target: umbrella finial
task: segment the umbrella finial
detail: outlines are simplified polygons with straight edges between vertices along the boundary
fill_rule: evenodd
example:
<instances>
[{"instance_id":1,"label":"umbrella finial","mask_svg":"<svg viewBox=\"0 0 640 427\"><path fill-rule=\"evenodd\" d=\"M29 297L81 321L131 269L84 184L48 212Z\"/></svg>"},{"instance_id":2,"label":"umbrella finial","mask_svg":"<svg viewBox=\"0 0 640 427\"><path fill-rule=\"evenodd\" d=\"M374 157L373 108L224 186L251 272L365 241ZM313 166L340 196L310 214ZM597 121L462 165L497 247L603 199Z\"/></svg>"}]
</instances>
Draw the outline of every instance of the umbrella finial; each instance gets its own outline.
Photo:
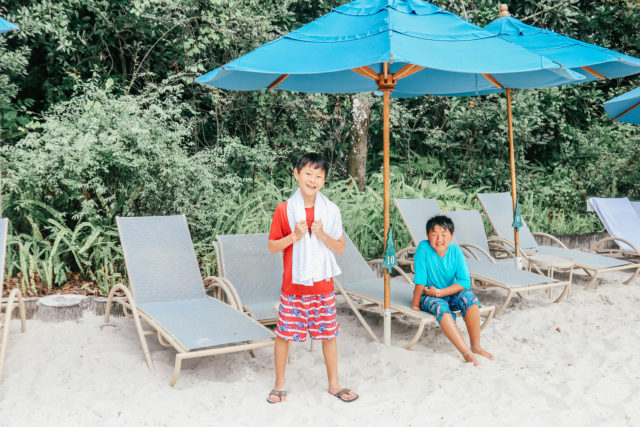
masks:
<instances>
[{"instance_id":1,"label":"umbrella finial","mask_svg":"<svg viewBox=\"0 0 640 427\"><path fill-rule=\"evenodd\" d=\"M508 10L508 5L506 4L502 4L499 6L500 14L499 12L499 17L507 17L511 16L511 15Z\"/></svg>"}]
</instances>

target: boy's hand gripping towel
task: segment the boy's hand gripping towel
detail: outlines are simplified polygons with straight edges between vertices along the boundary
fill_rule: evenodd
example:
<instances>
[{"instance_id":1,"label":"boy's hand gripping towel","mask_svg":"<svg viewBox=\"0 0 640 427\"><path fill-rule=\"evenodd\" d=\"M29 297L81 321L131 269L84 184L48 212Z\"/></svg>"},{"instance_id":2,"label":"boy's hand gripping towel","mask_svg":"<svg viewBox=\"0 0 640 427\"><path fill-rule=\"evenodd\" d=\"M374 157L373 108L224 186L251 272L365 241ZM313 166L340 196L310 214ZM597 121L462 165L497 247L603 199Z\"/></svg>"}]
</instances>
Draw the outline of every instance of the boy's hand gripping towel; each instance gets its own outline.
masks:
<instances>
[{"instance_id":1,"label":"boy's hand gripping towel","mask_svg":"<svg viewBox=\"0 0 640 427\"><path fill-rule=\"evenodd\" d=\"M292 283L310 286L315 282L329 279L341 273L333 253L315 234L306 233L303 237L293 244L292 269ZM314 212L314 220L321 220L324 232L332 238L337 240L343 235L341 214L338 207L319 191L315 197ZM302 220L306 221L306 215L304 201L299 188L287 202L287 217L291 230L294 231L296 223Z\"/></svg>"}]
</instances>

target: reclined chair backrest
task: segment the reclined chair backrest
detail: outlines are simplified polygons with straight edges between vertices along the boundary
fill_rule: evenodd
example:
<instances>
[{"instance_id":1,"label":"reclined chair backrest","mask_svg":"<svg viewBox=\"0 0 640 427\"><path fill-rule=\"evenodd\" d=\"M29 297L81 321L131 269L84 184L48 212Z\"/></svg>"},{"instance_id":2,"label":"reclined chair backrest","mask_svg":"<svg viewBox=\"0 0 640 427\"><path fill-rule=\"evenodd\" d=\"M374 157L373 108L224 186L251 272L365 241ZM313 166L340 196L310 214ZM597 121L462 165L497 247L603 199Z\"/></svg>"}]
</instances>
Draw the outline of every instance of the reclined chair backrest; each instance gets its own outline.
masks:
<instances>
[{"instance_id":1,"label":"reclined chair backrest","mask_svg":"<svg viewBox=\"0 0 640 427\"><path fill-rule=\"evenodd\" d=\"M481 248L490 254L490 250L488 244L482 219L479 211L475 210L467 210L465 211L452 211L444 213L454 222L455 229L454 232L454 239L457 244L472 244Z\"/></svg>"},{"instance_id":2,"label":"reclined chair backrest","mask_svg":"<svg viewBox=\"0 0 640 427\"><path fill-rule=\"evenodd\" d=\"M242 304L250 309L257 320L274 318L273 305L280 300L281 287L283 278L283 271L282 254L271 254L268 249L268 233L255 234L216 235L221 276L229 280L233 285L241 299Z\"/></svg>"},{"instance_id":3,"label":"reclined chair backrest","mask_svg":"<svg viewBox=\"0 0 640 427\"><path fill-rule=\"evenodd\" d=\"M638 214L640 217L640 202L636 202L632 201L631 204L634 209Z\"/></svg>"},{"instance_id":4,"label":"reclined chair backrest","mask_svg":"<svg viewBox=\"0 0 640 427\"><path fill-rule=\"evenodd\" d=\"M369 266L355 245L345 232L345 250L343 254L337 255L336 253L336 260L341 269L342 273L336 277L341 283L346 284L372 279L377 279L376 275Z\"/></svg>"},{"instance_id":5,"label":"reclined chair backrest","mask_svg":"<svg viewBox=\"0 0 640 427\"><path fill-rule=\"evenodd\" d=\"M505 192L503 193L478 193L477 196L490 221L493 228L498 236L512 242L514 238L513 221L513 205L511 193ZM521 248L526 249L536 249L538 245L533 235L523 219L523 225L519 230L519 243Z\"/></svg>"},{"instance_id":6,"label":"reclined chair backrest","mask_svg":"<svg viewBox=\"0 0 640 427\"><path fill-rule=\"evenodd\" d=\"M408 229L414 244L418 245L421 241L426 239L426 225L428 220L435 215L442 215L443 213L438 203L435 199L394 199L395 203Z\"/></svg>"},{"instance_id":7,"label":"reclined chair backrest","mask_svg":"<svg viewBox=\"0 0 640 427\"><path fill-rule=\"evenodd\" d=\"M635 209L628 198L598 198L594 197L587 200L587 211L595 211L611 237L617 237L627 240L640 249L640 215ZM623 242L617 240L616 244L623 250L633 250L630 246Z\"/></svg>"},{"instance_id":8,"label":"reclined chair backrest","mask_svg":"<svg viewBox=\"0 0 640 427\"><path fill-rule=\"evenodd\" d=\"M205 291L185 215L173 216L127 217L116 217L131 287L137 304L156 302L205 298Z\"/></svg>"}]
</instances>

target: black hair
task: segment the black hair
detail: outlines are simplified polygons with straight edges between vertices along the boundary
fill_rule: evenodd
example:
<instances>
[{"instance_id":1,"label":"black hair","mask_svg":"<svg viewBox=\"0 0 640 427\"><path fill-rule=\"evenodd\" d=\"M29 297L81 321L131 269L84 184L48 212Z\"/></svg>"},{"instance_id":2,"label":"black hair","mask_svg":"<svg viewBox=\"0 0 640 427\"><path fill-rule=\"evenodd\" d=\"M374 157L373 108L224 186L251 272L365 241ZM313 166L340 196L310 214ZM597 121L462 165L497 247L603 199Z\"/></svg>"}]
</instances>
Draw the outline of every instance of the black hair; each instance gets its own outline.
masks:
<instances>
[{"instance_id":1,"label":"black hair","mask_svg":"<svg viewBox=\"0 0 640 427\"><path fill-rule=\"evenodd\" d=\"M295 167L299 173L305 166L310 165L315 169L321 169L325 172L325 176L328 175L329 169L329 162L321 155L317 153L310 152L303 155L298 161Z\"/></svg>"},{"instance_id":2,"label":"black hair","mask_svg":"<svg viewBox=\"0 0 640 427\"><path fill-rule=\"evenodd\" d=\"M428 221L426 225L426 232L428 233L434 229L436 225L442 226L441 227L446 230L449 230L452 235L454 232L454 224L452 220L448 217L444 215L438 215L431 217Z\"/></svg>"}]
</instances>

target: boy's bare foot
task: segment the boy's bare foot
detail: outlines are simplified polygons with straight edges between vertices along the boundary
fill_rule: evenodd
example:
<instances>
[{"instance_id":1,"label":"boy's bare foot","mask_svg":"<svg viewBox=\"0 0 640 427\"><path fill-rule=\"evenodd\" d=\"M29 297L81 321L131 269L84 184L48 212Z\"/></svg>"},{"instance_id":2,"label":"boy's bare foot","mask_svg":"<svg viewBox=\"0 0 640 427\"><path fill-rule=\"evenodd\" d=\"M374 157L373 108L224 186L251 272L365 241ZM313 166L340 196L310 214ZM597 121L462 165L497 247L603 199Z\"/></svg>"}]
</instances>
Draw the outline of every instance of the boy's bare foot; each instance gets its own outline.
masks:
<instances>
[{"instance_id":1,"label":"boy's bare foot","mask_svg":"<svg viewBox=\"0 0 640 427\"><path fill-rule=\"evenodd\" d=\"M341 400L346 402L350 402L358 398L359 396L358 394L348 389L340 388L342 387L336 386L338 387L329 388L328 392L333 395L337 397ZM344 392L340 394L341 391L345 391Z\"/></svg>"},{"instance_id":2,"label":"boy's bare foot","mask_svg":"<svg viewBox=\"0 0 640 427\"><path fill-rule=\"evenodd\" d=\"M480 364L479 363L474 355L471 351L468 351L462 354L464 358L466 363L473 363L474 366L478 366Z\"/></svg>"},{"instance_id":3,"label":"boy's bare foot","mask_svg":"<svg viewBox=\"0 0 640 427\"><path fill-rule=\"evenodd\" d=\"M490 360L494 360L494 356L483 349L479 346L475 347L472 346L471 349L472 352L483 356L489 359Z\"/></svg>"}]
</instances>

